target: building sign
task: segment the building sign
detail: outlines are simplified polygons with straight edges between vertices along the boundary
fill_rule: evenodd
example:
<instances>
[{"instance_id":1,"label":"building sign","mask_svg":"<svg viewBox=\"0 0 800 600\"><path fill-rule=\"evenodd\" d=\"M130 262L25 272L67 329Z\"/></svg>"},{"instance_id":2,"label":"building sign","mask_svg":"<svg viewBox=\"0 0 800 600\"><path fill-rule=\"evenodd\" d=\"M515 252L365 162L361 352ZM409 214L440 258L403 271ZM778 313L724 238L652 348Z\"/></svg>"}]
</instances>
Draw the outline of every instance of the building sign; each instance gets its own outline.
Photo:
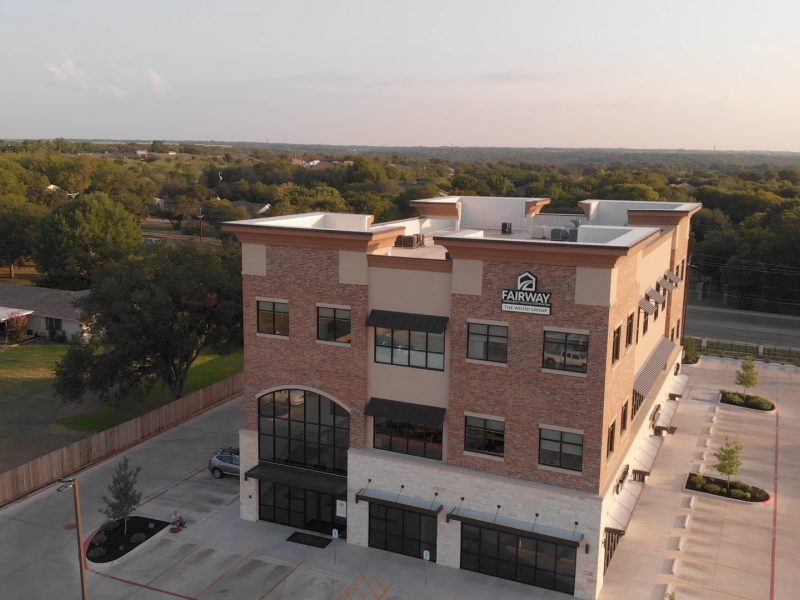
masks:
<instances>
[{"instance_id":1,"label":"building sign","mask_svg":"<svg viewBox=\"0 0 800 600\"><path fill-rule=\"evenodd\" d=\"M336 516L342 518L347 518L347 505L346 501L336 499Z\"/></svg>"},{"instance_id":2,"label":"building sign","mask_svg":"<svg viewBox=\"0 0 800 600\"><path fill-rule=\"evenodd\" d=\"M501 307L503 311L514 312L521 312L534 314L547 315L551 315L551 307L550 300L552 293L537 291L537 277L528 271L518 276L517 285L517 289L502 289L501 296L502 303Z\"/></svg>"}]
</instances>

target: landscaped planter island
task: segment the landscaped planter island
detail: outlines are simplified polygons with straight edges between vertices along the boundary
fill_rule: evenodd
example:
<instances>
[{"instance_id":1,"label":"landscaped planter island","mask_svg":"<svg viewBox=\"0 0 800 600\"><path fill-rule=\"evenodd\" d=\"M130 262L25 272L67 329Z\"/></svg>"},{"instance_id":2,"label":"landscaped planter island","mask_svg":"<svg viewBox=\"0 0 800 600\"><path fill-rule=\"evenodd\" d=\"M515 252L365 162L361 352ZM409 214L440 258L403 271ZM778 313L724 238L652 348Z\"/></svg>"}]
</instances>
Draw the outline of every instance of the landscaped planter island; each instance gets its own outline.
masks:
<instances>
[{"instance_id":1,"label":"landscaped planter island","mask_svg":"<svg viewBox=\"0 0 800 600\"><path fill-rule=\"evenodd\" d=\"M737 481L731 481L728 489L728 482L724 479L696 474L689 474L685 484L686 489L746 502L763 502L769 500L770 496L766 491L760 488Z\"/></svg>"},{"instance_id":2,"label":"landscaped planter island","mask_svg":"<svg viewBox=\"0 0 800 600\"><path fill-rule=\"evenodd\" d=\"M720 402L724 404L743 407L763 411L771 411L776 408L773 402L760 396L744 394L725 390L720 390Z\"/></svg>"},{"instance_id":3,"label":"landscaped planter island","mask_svg":"<svg viewBox=\"0 0 800 600\"><path fill-rule=\"evenodd\" d=\"M95 563L107 563L115 560L125 555L169 525L168 522L141 516L128 517L127 532L123 519L106 522L93 536L86 554L88 560Z\"/></svg>"}]
</instances>

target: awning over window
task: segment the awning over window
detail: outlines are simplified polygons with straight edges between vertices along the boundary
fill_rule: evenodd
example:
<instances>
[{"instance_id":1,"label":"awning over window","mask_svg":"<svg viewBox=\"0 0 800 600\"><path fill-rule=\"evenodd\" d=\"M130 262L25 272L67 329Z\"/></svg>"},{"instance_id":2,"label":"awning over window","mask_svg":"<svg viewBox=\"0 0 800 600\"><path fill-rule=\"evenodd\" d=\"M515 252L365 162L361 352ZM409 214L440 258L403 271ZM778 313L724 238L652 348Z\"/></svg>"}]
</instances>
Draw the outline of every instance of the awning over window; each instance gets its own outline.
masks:
<instances>
[{"instance_id":1,"label":"awning over window","mask_svg":"<svg viewBox=\"0 0 800 600\"><path fill-rule=\"evenodd\" d=\"M373 397L369 401L363 413L368 416L378 417L430 427L441 427L445 416L446 409L432 406L395 401Z\"/></svg>"},{"instance_id":2,"label":"awning over window","mask_svg":"<svg viewBox=\"0 0 800 600\"><path fill-rule=\"evenodd\" d=\"M646 292L646 296L656 303L663 304L666 300L665 296L664 296L652 288L649 288Z\"/></svg>"},{"instance_id":3,"label":"awning over window","mask_svg":"<svg viewBox=\"0 0 800 600\"><path fill-rule=\"evenodd\" d=\"M679 276L671 271L666 271L665 273L665 277L676 285L680 283L682 280Z\"/></svg>"},{"instance_id":4,"label":"awning over window","mask_svg":"<svg viewBox=\"0 0 800 600\"><path fill-rule=\"evenodd\" d=\"M646 299L642 298L639 302L639 308L643 309L647 314L651 315L655 314L656 310L655 306L651 302Z\"/></svg>"},{"instance_id":5,"label":"awning over window","mask_svg":"<svg viewBox=\"0 0 800 600\"><path fill-rule=\"evenodd\" d=\"M356 502L363 500L372 503L408 510L413 510L431 516L436 516L443 508L443 504L436 501L434 496L429 500L385 491L376 489L362 488L356 495Z\"/></svg>"},{"instance_id":6,"label":"awning over window","mask_svg":"<svg viewBox=\"0 0 800 600\"><path fill-rule=\"evenodd\" d=\"M389 311L381 310L372 310L368 317L366 325L369 327L379 327L392 329L416 331L421 331L440 334L445 331L449 319L448 317Z\"/></svg>"},{"instance_id":7,"label":"awning over window","mask_svg":"<svg viewBox=\"0 0 800 600\"><path fill-rule=\"evenodd\" d=\"M493 529L504 532L528 536L537 539L569 546L577 547L583 538L583 533L544 525L503 516L501 513L496 515L460 507L456 507L447 514L447 520L457 520L465 523Z\"/></svg>"},{"instance_id":8,"label":"awning over window","mask_svg":"<svg viewBox=\"0 0 800 600\"><path fill-rule=\"evenodd\" d=\"M670 281L665 277L661 277L658 281L659 284L665 289L670 292L674 291L677 287L675 284Z\"/></svg>"},{"instance_id":9,"label":"awning over window","mask_svg":"<svg viewBox=\"0 0 800 600\"><path fill-rule=\"evenodd\" d=\"M676 347L675 343L664 337L662 337L636 376L634 383L634 390L645 398L652 389L658 377L667 366L667 361Z\"/></svg>"},{"instance_id":10,"label":"awning over window","mask_svg":"<svg viewBox=\"0 0 800 600\"><path fill-rule=\"evenodd\" d=\"M336 496L342 496L346 494L347 482L347 477L267 462L261 462L256 466L250 469L245 474L245 479L252 478L262 481L266 481L299 487Z\"/></svg>"}]
</instances>

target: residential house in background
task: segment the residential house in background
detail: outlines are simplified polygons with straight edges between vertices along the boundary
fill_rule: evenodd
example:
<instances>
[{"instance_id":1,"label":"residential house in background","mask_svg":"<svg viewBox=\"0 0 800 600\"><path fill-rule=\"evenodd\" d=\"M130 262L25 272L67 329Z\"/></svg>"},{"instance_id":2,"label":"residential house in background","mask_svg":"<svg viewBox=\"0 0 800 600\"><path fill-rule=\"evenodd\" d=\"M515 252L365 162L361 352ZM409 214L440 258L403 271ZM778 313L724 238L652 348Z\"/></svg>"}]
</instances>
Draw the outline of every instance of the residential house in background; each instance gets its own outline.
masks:
<instances>
[{"instance_id":1,"label":"residential house in background","mask_svg":"<svg viewBox=\"0 0 800 600\"><path fill-rule=\"evenodd\" d=\"M0 284L0 321L5 321L10 316L21 313L27 316L29 320L28 329L35 335L46 337L63 337L68 340L77 335L81 337L85 335L85 329L81 323L79 311L74 305L75 301L88 295L89 290L75 291L7 284Z\"/></svg>"}]
</instances>

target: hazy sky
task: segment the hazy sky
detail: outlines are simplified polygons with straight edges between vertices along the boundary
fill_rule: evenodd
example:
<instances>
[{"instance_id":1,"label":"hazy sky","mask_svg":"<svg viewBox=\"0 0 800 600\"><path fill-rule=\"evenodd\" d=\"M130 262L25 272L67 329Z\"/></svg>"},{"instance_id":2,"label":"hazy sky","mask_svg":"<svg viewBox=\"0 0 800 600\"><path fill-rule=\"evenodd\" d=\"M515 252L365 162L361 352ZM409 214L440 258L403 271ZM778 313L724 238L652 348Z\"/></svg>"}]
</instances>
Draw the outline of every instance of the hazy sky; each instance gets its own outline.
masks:
<instances>
[{"instance_id":1,"label":"hazy sky","mask_svg":"<svg viewBox=\"0 0 800 600\"><path fill-rule=\"evenodd\" d=\"M375 145L448 145L751 149L800 150L800 3L795 0L585 1L506 0L412 1L351 0L237 1L0 0L0 138L94 138L201 139Z\"/></svg>"}]
</instances>

